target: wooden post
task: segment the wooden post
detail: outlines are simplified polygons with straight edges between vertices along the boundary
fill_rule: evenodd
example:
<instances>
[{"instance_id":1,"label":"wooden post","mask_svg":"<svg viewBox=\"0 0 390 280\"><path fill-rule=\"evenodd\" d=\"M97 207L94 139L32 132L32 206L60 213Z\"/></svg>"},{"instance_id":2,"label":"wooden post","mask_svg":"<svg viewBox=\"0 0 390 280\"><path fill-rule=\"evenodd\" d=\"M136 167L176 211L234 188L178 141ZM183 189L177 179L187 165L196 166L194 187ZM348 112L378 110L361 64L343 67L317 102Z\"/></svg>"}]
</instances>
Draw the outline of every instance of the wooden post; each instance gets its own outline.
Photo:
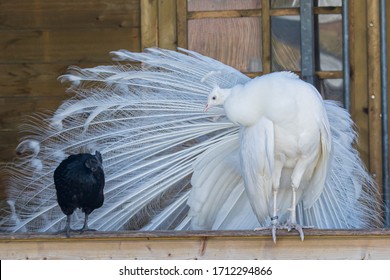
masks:
<instances>
[{"instance_id":1,"label":"wooden post","mask_svg":"<svg viewBox=\"0 0 390 280\"><path fill-rule=\"evenodd\" d=\"M269 0L262 0L262 11L261 15L262 19L262 70L263 74L266 74L271 72L271 36L270 15L270 5Z\"/></svg>"},{"instance_id":2,"label":"wooden post","mask_svg":"<svg viewBox=\"0 0 390 280\"><path fill-rule=\"evenodd\" d=\"M367 3L364 1L350 1L349 4L350 19L349 23L350 39L350 57L351 89L351 114L352 118L356 124L359 141L357 147L361 157L368 168L369 164L369 158L368 119L367 76L367 38L366 25L367 15L366 17Z\"/></svg>"},{"instance_id":3,"label":"wooden post","mask_svg":"<svg viewBox=\"0 0 390 280\"><path fill-rule=\"evenodd\" d=\"M158 0L141 0L140 3L141 13L141 19L140 17L141 24L141 50L148 47L158 47Z\"/></svg>"},{"instance_id":4,"label":"wooden post","mask_svg":"<svg viewBox=\"0 0 390 280\"><path fill-rule=\"evenodd\" d=\"M176 19L176 0L158 0L158 45L160 48L176 50L177 46L177 32L176 28L177 24Z\"/></svg>"},{"instance_id":5,"label":"wooden post","mask_svg":"<svg viewBox=\"0 0 390 280\"><path fill-rule=\"evenodd\" d=\"M142 49L149 47L158 47L166 49L171 49L175 50L177 46L177 23L176 0L141 0L141 45Z\"/></svg>"},{"instance_id":6,"label":"wooden post","mask_svg":"<svg viewBox=\"0 0 390 280\"><path fill-rule=\"evenodd\" d=\"M178 46L184 48L188 48L187 26L187 0L177 0L177 26Z\"/></svg>"},{"instance_id":7,"label":"wooden post","mask_svg":"<svg viewBox=\"0 0 390 280\"><path fill-rule=\"evenodd\" d=\"M381 97L380 52L380 19L379 0L367 1L367 46L368 55L368 94L369 140L369 169L375 179L381 188L382 186L382 167L381 122Z\"/></svg>"}]
</instances>

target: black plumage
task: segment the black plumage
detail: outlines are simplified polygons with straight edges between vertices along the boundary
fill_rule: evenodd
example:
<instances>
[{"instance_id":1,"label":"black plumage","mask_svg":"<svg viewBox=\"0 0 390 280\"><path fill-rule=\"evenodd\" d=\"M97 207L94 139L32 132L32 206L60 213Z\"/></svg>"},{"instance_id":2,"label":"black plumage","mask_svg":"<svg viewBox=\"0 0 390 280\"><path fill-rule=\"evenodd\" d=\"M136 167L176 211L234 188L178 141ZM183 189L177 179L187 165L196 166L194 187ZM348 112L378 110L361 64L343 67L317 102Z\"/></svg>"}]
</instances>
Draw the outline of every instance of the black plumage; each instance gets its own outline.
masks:
<instances>
[{"instance_id":1,"label":"black plumage","mask_svg":"<svg viewBox=\"0 0 390 280\"><path fill-rule=\"evenodd\" d=\"M84 153L74 155L70 155L67 159L63 160L54 172L54 180L57 196L57 200L60 207L64 214L67 215L67 220L65 230L66 234L68 237L71 230L70 225L71 216L76 208L80 208L85 214L84 225L80 232L88 230L88 215L94 210L102 206L104 201L104 196L103 191L105 183L105 178L102 163L102 156L97 150L95 155Z\"/></svg>"}]
</instances>

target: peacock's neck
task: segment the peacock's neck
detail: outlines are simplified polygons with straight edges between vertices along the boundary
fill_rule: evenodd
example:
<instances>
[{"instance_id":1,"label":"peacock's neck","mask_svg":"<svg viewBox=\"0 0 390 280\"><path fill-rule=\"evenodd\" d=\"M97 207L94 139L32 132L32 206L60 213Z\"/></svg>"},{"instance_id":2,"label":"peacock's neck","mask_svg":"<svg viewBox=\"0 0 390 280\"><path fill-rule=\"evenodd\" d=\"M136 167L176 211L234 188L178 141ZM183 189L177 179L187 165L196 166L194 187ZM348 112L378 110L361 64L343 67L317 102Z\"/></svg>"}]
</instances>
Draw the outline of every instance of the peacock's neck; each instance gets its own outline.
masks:
<instances>
[{"instance_id":1,"label":"peacock's neck","mask_svg":"<svg viewBox=\"0 0 390 280\"><path fill-rule=\"evenodd\" d=\"M263 107L265 102L262 102L262 92L255 92L244 90L241 88L232 88L230 93L224 104L225 111L227 116L232 122L246 126L251 126L257 123L264 115L265 111Z\"/></svg>"}]
</instances>

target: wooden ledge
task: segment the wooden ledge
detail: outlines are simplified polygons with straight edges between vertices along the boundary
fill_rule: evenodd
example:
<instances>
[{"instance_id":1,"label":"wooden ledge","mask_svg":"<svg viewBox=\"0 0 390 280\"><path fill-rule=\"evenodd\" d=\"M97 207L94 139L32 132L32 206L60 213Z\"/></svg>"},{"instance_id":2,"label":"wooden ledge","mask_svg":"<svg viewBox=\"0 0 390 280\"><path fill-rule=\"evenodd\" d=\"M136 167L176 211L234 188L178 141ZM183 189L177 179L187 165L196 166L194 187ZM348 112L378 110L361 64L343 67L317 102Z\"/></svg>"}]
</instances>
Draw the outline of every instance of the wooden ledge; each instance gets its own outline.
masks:
<instances>
[{"instance_id":1,"label":"wooden ledge","mask_svg":"<svg viewBox=\"0 0 390 280\"><path fill-rule=\"evenodd\" d=\"M269 230L259 231L156 231L142 232L138 231L120 232L96 232L80 234L74 232L70 239L61 234L0 234L0 259L156 259L390 259L390 229L376 230L328 230L306 229L305 234L305 241L301 241L296 232L277 231L278 237L276 245L272 241Z\"/></svg>"}]
</instances>

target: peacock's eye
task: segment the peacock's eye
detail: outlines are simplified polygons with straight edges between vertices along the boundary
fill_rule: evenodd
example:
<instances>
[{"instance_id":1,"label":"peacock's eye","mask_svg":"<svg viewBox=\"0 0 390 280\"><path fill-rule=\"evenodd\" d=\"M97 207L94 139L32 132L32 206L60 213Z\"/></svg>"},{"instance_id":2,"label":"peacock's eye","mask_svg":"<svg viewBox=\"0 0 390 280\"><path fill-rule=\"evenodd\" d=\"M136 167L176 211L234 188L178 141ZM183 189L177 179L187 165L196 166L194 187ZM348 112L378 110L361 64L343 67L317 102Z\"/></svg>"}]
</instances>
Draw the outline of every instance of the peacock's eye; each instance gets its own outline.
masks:
<instances>
[{"instance_id":1,"label":"peacock's eye","mask_svg":"<svg viewBox=\"0 0 390 280\"><path fill-rule=\"evenodd\" d=\"M213 96L212 99L215 100L216 100L216 96Z\"/></svg>"}]
</instances>

